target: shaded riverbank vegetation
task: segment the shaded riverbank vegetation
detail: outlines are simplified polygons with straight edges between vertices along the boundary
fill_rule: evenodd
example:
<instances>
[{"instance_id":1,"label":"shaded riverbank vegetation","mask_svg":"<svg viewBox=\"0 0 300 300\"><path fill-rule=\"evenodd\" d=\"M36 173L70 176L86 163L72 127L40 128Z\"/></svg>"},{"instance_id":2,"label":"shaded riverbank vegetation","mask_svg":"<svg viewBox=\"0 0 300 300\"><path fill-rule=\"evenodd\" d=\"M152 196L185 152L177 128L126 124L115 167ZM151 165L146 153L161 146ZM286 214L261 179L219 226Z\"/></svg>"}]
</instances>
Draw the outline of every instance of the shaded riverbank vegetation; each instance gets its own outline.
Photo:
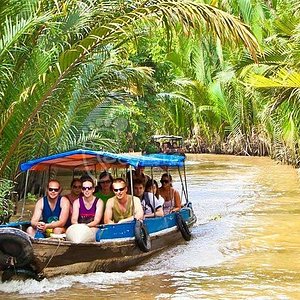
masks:
<instances>
[{"instance_id":1,"label":"shaded riverbank vegetation","mask_svg":"<svg viewBox=\"0 0 300 300\"><path fill-rule=\"evenodd\" d=\"M284 162L299 166L299 93L300 79L299 66L300 6L298 1L271 1L247 0L239 3L230 0L222 1L82 1L9 0L1 1L0 24L0 110L0 176L15 180L19 175L18 167L20 162L36 157L81 147L114 151L142 150L153 134L174 134L183 136L190 151L225 153L245 155L269 155Z\"/></svg>"}]
</instances>

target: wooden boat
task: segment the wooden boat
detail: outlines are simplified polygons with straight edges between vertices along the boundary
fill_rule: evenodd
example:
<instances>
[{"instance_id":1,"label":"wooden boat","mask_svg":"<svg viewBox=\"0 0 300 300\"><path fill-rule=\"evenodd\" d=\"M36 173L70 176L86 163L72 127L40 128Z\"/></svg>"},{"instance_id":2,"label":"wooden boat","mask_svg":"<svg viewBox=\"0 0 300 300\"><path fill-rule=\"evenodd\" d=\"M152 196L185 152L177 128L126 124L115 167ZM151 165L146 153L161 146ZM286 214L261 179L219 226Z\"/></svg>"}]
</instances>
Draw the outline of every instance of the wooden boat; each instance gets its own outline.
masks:
<instances>
[{"instance_id":1,"label":"wooden boat","mask_svg":"<svg viewBox=\"0 0 300 300\"><path fill-rule=\"evenodd\" d=\"M105 272L124 271L138 264L143 260L158 252L183 240L188 240L192 237L189 228L197 221L188 198L185 179L182 184L185 203L179 212L166 215L162 217L148 218L142 222L138 221L116 224L100 225L96 235L96 241L92 242L78 243L71 242L60 238L31 238L25 232L26 228L31 224L27 221L17 222L0 225L0 266L3 281L18 277L29 277L37 279L68 274L79 274L100 271ZM75 150L26 162L21 165L21 170L27 172L27 179L30 172L48 169L53 166L57 167L83 170L117 168L146 167L183 168L185 157L172 155L135 156L116 154L106 152L85 150Z\"/></svg>"},{"instance_id":2,"label":"wooden boat","mask_svg":"<svg viewBox=\"0 0 300 300\"><path fill-rule=\"evenodd\" d=\"M167 154L184 155L183 141L183 137L181 136L169 135L153 135L150 142L144 150L143 152L144 154L161 153Z\"/></svg>"}]
</instances>

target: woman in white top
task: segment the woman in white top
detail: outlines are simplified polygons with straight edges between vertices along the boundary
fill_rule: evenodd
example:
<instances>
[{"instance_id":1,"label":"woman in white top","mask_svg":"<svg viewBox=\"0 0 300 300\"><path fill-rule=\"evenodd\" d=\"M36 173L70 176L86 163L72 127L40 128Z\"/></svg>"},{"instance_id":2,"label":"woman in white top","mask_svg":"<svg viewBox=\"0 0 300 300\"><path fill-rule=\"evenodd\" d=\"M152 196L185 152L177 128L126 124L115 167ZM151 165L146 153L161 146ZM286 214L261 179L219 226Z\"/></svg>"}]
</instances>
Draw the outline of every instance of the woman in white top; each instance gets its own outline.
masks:
<instances>
[{"instance_id":1,"label":"woman in white top","mask_svg":"<svg viewBox=\"0 0 300 300\"><path fill-rule=\"evenodd\" d=\"M164 215L163 210L163 205L164 201L160 198L155 196L159 196L160 195L154 193L158 191L157 181L155 186L154 180L149 179L146 184L145 188L145 192L143 194L142 200L142 204L144 207L144 216L147 217L160 217Z\"/></svg>"}]
</instances>

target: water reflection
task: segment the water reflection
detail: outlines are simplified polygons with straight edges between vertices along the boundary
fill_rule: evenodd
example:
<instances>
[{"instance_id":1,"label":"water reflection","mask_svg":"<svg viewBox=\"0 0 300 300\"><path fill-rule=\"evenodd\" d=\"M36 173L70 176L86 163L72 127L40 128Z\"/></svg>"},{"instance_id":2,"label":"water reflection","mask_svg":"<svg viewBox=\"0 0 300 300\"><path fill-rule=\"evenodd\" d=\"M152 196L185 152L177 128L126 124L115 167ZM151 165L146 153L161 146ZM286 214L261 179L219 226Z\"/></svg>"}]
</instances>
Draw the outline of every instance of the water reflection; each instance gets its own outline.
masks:
<instances>
[{"instance_id":1,"label":"water reflection","mask_svg":"<svg viewBox=\"0 0 300 300\"><path fill-rule=\"evenodd\" d=\"M189 242L184 241L146 262L134 270L123 273L99 273L76 276L68 276L37 282L33 281L4 283L0 285L0 298L9 296L10 299L38 298L47 299L81 299L85 297L92 299L130 299L300 299L300 228L299 224L300 200L299 180L295 170L288 166L279 165L267 158L256 158L204 155L193 155L188 158L187 174L190 191L189 195L198 218L197 224L193 229L193 239Z\"/></svg>"}]
</instances>

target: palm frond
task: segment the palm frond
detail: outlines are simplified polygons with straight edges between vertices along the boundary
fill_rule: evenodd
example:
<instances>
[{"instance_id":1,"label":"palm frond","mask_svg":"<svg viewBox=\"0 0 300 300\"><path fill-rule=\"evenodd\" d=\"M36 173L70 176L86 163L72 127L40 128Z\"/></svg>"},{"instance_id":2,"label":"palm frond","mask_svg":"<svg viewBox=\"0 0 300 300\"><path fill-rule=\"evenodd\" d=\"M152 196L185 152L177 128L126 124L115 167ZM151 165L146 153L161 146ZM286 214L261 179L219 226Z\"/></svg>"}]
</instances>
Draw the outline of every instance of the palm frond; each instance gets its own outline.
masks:
<instances>
[{"instance_id":1,"label":"palm frond","mask_svg":"<svg viewBox=\"0 0 300 300\"><path fill-rule=\"evenodd\" d=\"M289 71L285 69L281 69L276 75L278 75L276 77L268 78L264 76L258 75L252 75L249 79L249 83L253 86L259 88L300 88L300 73L296 71Z\"/></svg>"}]
</instances>

